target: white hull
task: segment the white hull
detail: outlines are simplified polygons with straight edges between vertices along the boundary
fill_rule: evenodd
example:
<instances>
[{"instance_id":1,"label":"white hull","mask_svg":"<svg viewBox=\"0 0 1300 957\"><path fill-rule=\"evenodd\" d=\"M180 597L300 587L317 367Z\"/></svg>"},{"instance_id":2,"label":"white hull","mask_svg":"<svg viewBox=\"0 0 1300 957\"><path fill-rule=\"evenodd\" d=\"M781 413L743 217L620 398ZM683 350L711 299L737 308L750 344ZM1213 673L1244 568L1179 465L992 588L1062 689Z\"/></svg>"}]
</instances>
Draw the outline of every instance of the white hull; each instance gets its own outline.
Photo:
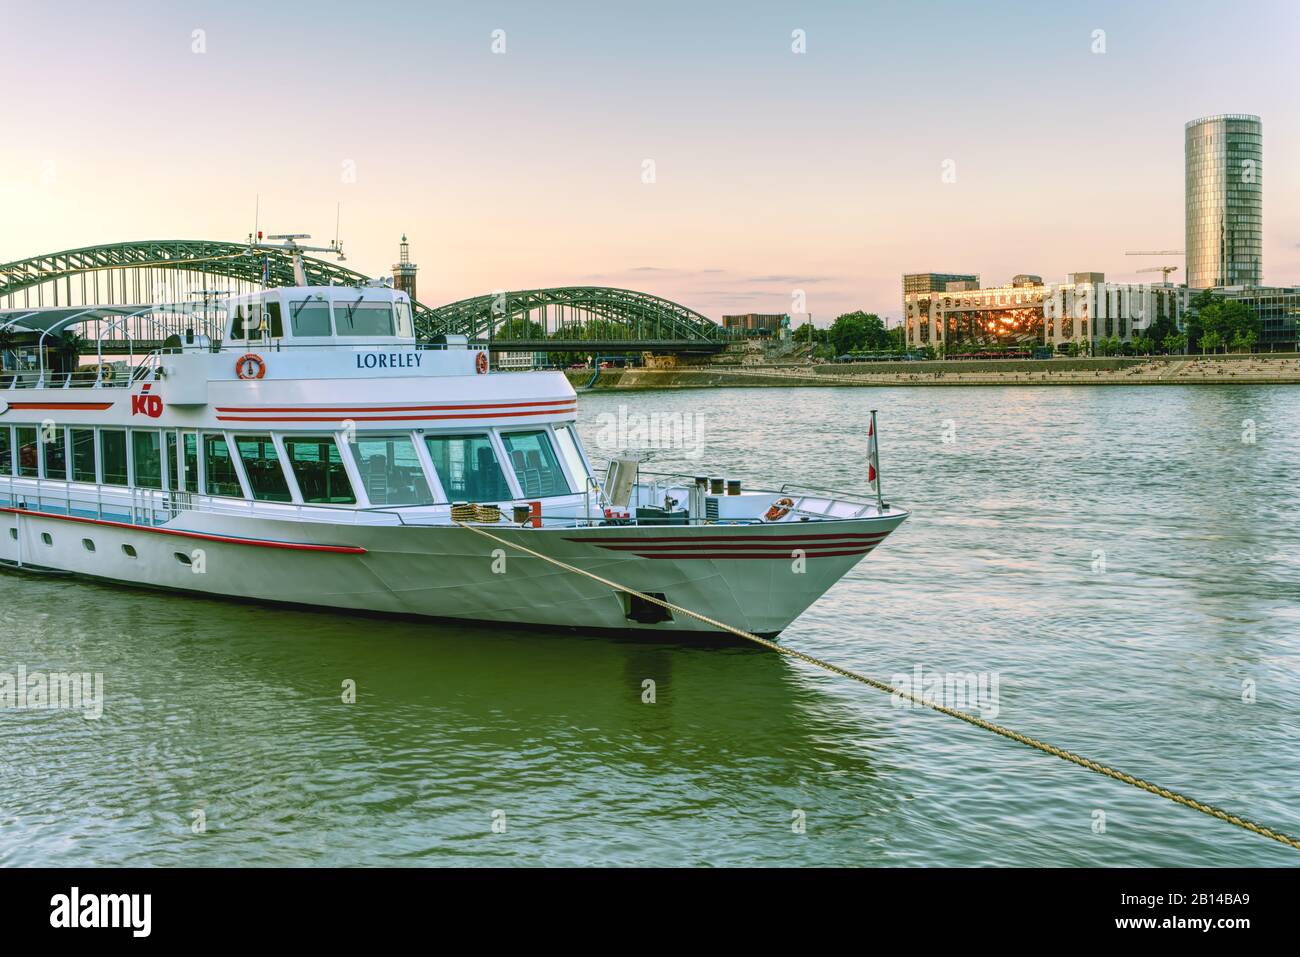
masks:
<instances>
[{"instance_id":1,"label":"white hull","mask_svg":"<svg viewBox=\"0 0 1300 957\"><path fill-rule=\"evenodd\" d=\"M159 528L154 528L9 510L0 515L0 559L11 565L55 570L131 585L174 589L240 599L466 621L609 631L717 631L686 615L654 623L633 620L626 597L606 586L454 526L347 525L190 512ZM729 625L767 636L781 632L906 517L901 512L870 519L799 525L784 524L727 529L719 526L519 529L504 524L484 526L491 533L633 589L663 595L669 601Z\"/></svg>"}]
</instances>

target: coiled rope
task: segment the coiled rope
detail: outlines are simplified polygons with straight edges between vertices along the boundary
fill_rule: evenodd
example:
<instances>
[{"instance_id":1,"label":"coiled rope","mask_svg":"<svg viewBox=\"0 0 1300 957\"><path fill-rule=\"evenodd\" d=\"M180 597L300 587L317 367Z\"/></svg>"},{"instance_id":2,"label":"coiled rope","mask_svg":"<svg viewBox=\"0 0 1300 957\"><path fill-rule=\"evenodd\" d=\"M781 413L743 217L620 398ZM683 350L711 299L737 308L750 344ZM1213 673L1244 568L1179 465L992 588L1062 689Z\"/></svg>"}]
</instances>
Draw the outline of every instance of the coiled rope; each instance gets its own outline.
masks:
<instances>
[{"instance_id":1,"label":"coiled rope","mask_svg":"<svg viewBox=\"0 0 1300 957\"><path fill-rule=\"evenodd\" d=\"M498 543L652 604L689 617L783 655L800 660L819 668L902 698L1121 782L1299 850L1300 840L1290 835L1048 743L968 713L948 707L877 679L782 645L683 607L635 590L493 534L480 527L458 522L453 523Z\"/></svg>"}]
</instances>

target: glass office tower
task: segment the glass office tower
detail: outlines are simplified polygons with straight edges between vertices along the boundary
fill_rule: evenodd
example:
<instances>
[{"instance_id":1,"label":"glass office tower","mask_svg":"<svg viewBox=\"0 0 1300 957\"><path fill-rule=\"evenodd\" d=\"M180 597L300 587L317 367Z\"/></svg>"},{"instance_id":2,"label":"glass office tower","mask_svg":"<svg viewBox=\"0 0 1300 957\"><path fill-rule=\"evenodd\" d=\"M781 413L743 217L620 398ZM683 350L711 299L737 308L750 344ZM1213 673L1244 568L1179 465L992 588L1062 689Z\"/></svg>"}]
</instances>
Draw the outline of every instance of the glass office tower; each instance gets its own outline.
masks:
<instances>
[{"instance_id":1,"label":"glass office tower","mask_svg":"<svg viewBox=\"0 0 1300 957\"><path fill-rule=\"evenodd\" d=\"M1190 121L1185 128L1185 224L1186 280L1191 289L1221 286L1260 285L1262 278L1262 123L1257 115L1223 114Z\"/></svg>"}]
</instances>

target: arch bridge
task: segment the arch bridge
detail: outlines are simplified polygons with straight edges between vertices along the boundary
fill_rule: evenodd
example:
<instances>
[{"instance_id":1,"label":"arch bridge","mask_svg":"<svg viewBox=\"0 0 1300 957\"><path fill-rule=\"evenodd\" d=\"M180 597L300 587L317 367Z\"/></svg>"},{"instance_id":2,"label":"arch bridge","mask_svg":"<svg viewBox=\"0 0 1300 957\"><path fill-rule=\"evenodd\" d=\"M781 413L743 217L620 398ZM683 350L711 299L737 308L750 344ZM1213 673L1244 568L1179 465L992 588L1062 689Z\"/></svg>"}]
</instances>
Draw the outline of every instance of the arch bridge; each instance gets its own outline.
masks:
<instances>
[{"instance_id":1,"label":"arch bridge","mask_svg":"<svg viewBox=\"0 0 1300 957\"><path fill-rule=\"evenodd\" d=\"M718 352L729 341L721 325L682 305L651 294L613 287L570 286L500 292L461 300L433 309L423 319L427 336L440 333L464 334L473 340L490 342L493 349L504 351L598 351L641 350L672 352Z\"/></svg>"},{"instance_id":2,"label":"arch bridge","mask_svg":"<svg viewBox=\"0 0 1300 957\"><path fill-rule=\"evenodd\" d=\"M137 311L148 304L195 305L199 297L206 301L295 283L292 250L262 244L201 240L144 240L74 248L0 264L0 311L77 307L137 307ZM592 286L568 286L492 293L436 307L413 301L417 333L425 338L440 334L463 334L501 351L600 352L612 351L717 352L730 340L720 325L693 310L661 297L626 289ZM333 262L306 256L302 257L309 284L358 285L372 278ZM150 344L139 340L137 350Z\"/></svg>"}]
</instances>

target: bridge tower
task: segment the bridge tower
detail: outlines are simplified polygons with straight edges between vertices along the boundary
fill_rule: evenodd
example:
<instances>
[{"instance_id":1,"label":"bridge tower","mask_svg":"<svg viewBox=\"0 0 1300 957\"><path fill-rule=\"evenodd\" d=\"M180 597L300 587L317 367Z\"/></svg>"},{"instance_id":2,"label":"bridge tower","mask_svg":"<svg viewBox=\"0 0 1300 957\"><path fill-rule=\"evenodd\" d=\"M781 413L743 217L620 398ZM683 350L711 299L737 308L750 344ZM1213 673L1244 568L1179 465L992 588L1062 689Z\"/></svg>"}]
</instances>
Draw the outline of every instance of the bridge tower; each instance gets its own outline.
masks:
<instances>
[{"instance_id":1,"label":"bridge tower","mask_svg":"<svg viewBox=\"0 0 1300 957\"><path fill-rule=\"evenodd\" d=\"M402 234L399 250L399 262L393 265L393 276L395 288L406 293L413 300L417 300L416 289L416 274L418 266L410 262L409 245L406 234Z\"/></svg>"}]
</instances>

